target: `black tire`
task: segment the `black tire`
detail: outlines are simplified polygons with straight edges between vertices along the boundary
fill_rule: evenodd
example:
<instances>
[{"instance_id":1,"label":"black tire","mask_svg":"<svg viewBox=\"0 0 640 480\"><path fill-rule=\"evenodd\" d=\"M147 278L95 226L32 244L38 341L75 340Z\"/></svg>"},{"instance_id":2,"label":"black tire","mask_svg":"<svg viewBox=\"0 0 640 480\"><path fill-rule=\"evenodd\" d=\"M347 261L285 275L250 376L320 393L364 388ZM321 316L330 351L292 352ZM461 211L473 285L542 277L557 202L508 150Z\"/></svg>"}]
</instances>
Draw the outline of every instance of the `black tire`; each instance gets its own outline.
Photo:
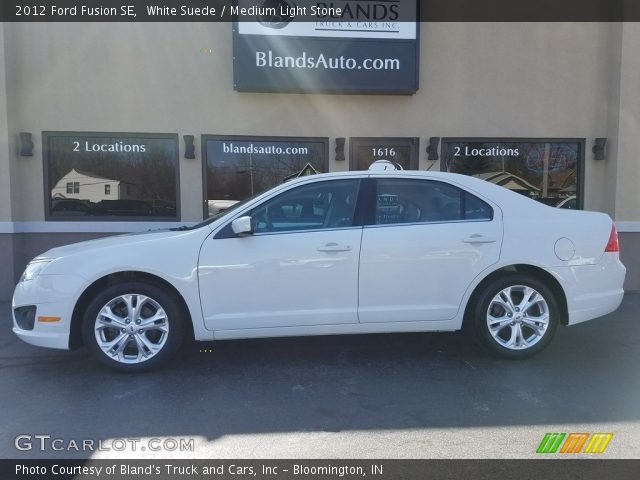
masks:
<instances>
[{"instance_id":1,"label":"black tire","mask_svg":"<svg viewBox=\"0 0 640 480\"><path fill-rule=\"evenodd\" d=\"M494 354L513 359L526 358L538 353L549 345L557 329L560 318L560 313L554 293L544 284L534 277L525 274L513 273L505 273L482 288L472 306L470 322L475 338L479 344ZM514 305L524 298L525 287L533 289L537 295L531 298L539 302L529 307L527 312L520 311L522 306ZM518 307L509 313L509 302L503 302L507 308L503 307L499 300L494 301L497 295L512 286L511 295L511 307ZM496 337L491 333L488 321L490 307L493 318L500 319L500 322L494 321ZM543 322L545 311L548 315L548 322L545 329ZM507 345L513 341L513 335L517 339L511 346ZM532 340L529 347L526 341L527 337ZM519 328L521 334L516 333ZM523 313L528 314L521 318ZM535 327L528 326L533 323ZM539 301L541 297L544 302Z\"/></svg>"},{"instance_id":2,"label":"black tire","mask_svg":"<svg viewBox=\"0 0 640 480\"><path fill-rule=\"evenodd\" d=\"M95 357L104 364L115 369L128 372L144 371L155 368L167 361L175 354L183 342L185 335L185 316L180 303L173 293L151 283L133 281L112 285L99 292L89 304L83 316L82 325L82 332L84 343ZM134 306L140 301L140 315L136 317L141 325L135 327L136 321L131 321L127 314L125 298ZM111 308L118 323L101 314L108 304ZM98 336L106 349L107 343L115 342L110 355L100 346ZM145 320L150 321L154 316L164 318L143 326ZM151 300L143 301L141 296L147 297ZM97 332L97 324L103 327ZM119 355L115 352L123 347ZM135 354L140 360L133 360ZM157 310L158 305L164 312Z\"/></svg>"}]
</instances>

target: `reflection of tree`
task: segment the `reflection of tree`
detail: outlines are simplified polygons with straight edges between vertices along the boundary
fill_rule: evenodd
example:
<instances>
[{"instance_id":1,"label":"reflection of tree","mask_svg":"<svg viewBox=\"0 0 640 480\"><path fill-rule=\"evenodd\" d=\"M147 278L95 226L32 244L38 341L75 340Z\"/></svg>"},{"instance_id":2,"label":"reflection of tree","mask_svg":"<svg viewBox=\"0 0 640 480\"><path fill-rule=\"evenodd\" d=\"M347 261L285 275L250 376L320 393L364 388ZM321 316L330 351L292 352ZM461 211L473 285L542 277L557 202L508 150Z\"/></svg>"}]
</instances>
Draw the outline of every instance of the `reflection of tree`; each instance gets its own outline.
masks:
<instances>
[{"instance_id":1,"label":"reflection of tree","mask_svg":"<svg viewBox=\"0 0 640 480\"><path fill-rule=\"evenodd\" d=\"M207 177L207 193L208 199L218 199L241 200L247 198L253 194L265 191L283 182L285 178L302 170L309 162L316 170L320 171L322 148L318 148L313 145L305 144L308 149L308 154L232 154L226 153L217 158L214 151L208 154ZM283 148L298 145L292 144L286 144Z\"/></svg>"},{"instance_id":2,"label":"reflection of tree","mask_svg":"<svg viewBox=\"0 0 640 480\"><path fill-rule=\"evenodd\" d=\"M503 171L521 178L542 191L545 183L544 173L546 170L546 191L554 195L575 191L578 159L578 149L575 144L565 143L523 142L511 143L464 143L448 144L445 159L447 167L447 171L469 175ZM479 148L490 148L498 146L505 149L518 149L518 155L510 156L455 156L455 147L460 147L462 153L466 147L470 149Z\"/></svg>"},{"instance_id":3,"label":"reflection of tree","mask_svg":"<svg viewBox=\"0 0 640 480\"><path fill-rule=\"evenodd\" d=\"M469 144L452 144L448 145L447 171L457 173L468 175L473 175L490 172L499 171L503 171L502 165L505 161L500 157L474 156L466 156L462 155L458 156L454 155L455 151L454 147L459 147L462 153L465 146L468 146L470 150L476 148L485 148L490 144L476 143Z\"/></svg>"},{"instance_id":4,"label":"reflection of tree","mask_svg":"<svg viewBox=\"0 0 640 480\"><path fill-rule=\"evenodd\" d=\"M146 152L74 152L71 137L49 137L49 189L53 188L61 178L74 168L92 175L111 179L134 185L137 199L144 200L161 200L175 204L176 200L175 171L174 159L175 155L175 141L165 139L126 138L125 144L146 144ZM82 137L80 141L83 149L85 140L89 145L96 144L114 144L123 140L122 138Z\"/></svg>"}]
</instances>

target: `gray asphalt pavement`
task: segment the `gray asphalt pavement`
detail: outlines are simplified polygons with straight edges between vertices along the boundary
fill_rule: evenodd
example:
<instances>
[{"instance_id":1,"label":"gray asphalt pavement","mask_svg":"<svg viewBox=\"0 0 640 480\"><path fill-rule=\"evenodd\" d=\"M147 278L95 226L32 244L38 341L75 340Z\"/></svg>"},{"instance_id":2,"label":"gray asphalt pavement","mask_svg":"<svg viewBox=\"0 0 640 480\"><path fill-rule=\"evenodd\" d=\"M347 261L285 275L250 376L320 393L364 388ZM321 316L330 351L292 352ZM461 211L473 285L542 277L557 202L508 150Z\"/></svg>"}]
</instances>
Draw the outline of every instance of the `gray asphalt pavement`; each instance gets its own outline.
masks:
<instances>
[{"instance_id":1,"label":"gray asphalt pavement","mask_svg":"<svg viewBox=\"0 0 640 480\"><path fill-rule=\"evenodd\" d=\"M545 432L612 432L614 436L602 458L640 458L640 294L628 294L619 311L602 319L559 330L551 346L537 357L522 361L507 361L488 356L462 334L444 333L292 338L234 341L189 345L175 362L162 370L136 375L115 373L94 362L85 350L66 352L33 347L19 341L10 330L10 304L0 303L0 458L82 457L105 458L129 457L198 458L533 458ZM72 446L87 440L94 441L94 451ZM43 451L35 435L49 435ZM15 438L24 434L21 446L30 450L16 449ZM62 451L52 450L50 442L56 437ZM184 439L185 451L174 448L179 439Z\"/></svg>"}]
</instances>

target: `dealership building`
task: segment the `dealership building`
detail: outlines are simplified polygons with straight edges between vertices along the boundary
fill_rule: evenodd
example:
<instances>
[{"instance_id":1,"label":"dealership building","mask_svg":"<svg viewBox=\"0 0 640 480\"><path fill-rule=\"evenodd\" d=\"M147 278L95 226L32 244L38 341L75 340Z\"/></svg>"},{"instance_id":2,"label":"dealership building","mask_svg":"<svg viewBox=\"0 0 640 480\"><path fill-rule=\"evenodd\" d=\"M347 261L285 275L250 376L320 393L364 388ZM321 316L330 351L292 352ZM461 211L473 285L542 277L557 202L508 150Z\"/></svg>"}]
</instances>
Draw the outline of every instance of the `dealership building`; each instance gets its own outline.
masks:
<instances>
[{"instance_id":1,"label":"dealership building","mask_svg":"<svg viewBox=\"0 0 640 480\"><path fill-rule=\"evenodd\" d=\"M477 176L558 208L581 208L609 213L619 229L622 261L627 265L626 290L640 289L640 23L454 23L400 22L390 12L388 18L365 22L363 18L285 24L268 20L234 23L0 23L0 300L8 300L28 260L54 246L116 234L195 223L249 196L296 176L367 168L374 160L389 159L409 169L450 171Z\"/></svg>"}]
</instances>

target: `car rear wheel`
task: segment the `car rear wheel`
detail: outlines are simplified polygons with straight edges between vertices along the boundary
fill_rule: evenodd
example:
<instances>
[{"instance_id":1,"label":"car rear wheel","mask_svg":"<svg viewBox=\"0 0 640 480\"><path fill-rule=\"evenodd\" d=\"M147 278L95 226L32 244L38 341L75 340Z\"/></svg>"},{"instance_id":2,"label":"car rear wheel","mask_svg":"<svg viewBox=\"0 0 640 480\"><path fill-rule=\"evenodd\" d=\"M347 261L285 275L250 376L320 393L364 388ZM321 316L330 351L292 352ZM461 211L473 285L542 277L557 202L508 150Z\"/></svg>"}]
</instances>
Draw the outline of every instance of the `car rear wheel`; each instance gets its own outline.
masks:
<instances>
[{"instance_id":1,"label":"car rear wheel","mask_svg":"<svg viewBox=\"0 0 640 480\"><path fill-rule=\"evenodd\" d=\"M155 285L141 282L130 282L111 286L98 293L88 306L83 319L83 336L85 344L99 361L111 367L126 371L141 371L156 367L167 360L177 351L183 340L184 334L181 309L173 294Z\"/></svg>"},{"instance_id":2,"label":"car rear wheel","mask_svg":"<svg viewBox=\"0 0 640 480\"><path fill-rule=\"evenodd\" d=\"M548 345L556 331L559 321L559 311L554 295L548 287L534 277L515 273L505 275L494 280L483 289L477 297L473 314L473 324L477 338L481 344L493 352L509 358L522 358L530 356L542 350Z\"/></svg>"}]
</instances>

